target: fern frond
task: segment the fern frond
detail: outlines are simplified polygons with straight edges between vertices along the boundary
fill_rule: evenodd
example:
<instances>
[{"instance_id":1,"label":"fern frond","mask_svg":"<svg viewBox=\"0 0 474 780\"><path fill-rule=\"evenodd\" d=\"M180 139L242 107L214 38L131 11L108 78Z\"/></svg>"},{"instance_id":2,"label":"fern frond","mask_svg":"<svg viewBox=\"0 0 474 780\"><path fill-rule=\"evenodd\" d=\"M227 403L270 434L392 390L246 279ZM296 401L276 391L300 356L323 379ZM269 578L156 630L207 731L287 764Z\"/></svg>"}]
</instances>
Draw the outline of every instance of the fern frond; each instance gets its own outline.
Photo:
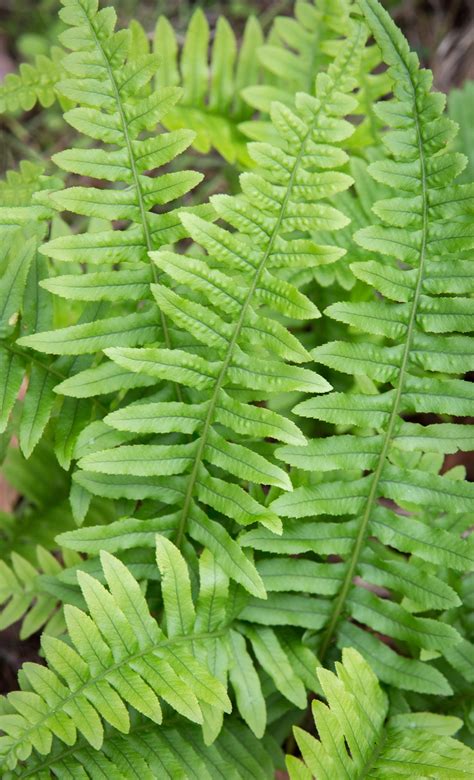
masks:
<instances>
[{"instance_id":1,"label":"fern frond","mask_svg":"<svg viewBox=\"0 0 474 780\"><path fill-rule=\"evenodd\" d=\"M76 148L55 154L54 161L68 172L114 183L113 187L74 186L50 195L48 199L56 208L108 220L123 219L129 223L128 228L61 236L44 245L41 252L55 261L72 264L75 273L45 281L43 286L68 299L91 302L78 324L23 337L18 344L50 354L76 357L69 365L69 373L81 377L83 371L91 371L92 358L88 357L108 346L130 346L161 341L170 346L170 338L166 321L153 304L145 299L150 297L149 284L158 279L157 268L149 262L147 252L186 236L177 211L156 213L152 210L186 194L202 177L193 171L182 171L155 177L147 174L174 159L192 140L192 133L185 130L142 137L144 132L155 128L161 117L179 99L179 89L168 87L148 95L147 87L158 66L156 55L136 56L130 31L114 32L115 13L111 7L97 12L97 3L65 0L61 16L69 27L61 38L72 51L64 60L63 65L72 77L60 82L61 92L79 105L66 114L66 119L77 129L108 147L93 149ZM76 429L62 436L63 447L58 456L65 467L69 465L75 440L83 425L90 417L90 404L66 398L60 414L65 421L76 420ZM82 274L77 262L99 266L99 279L95 272ZM115 312L108 301L122 301L122 308ZM125 269L113 270L112 265L126 263ZM132 283L136 276L142 281L138 287ZM115 288L115 295L108 292L109 286ZM103 372L104 366L96 366L96 371Z\"/></svg>"},{"instance_id":2,"label":"fern frond","mask_svg":"<svg viewBox=\"0 0 474 780\"><path fill-rule=\"evenodd\" d=\"M290 464L322 475L275 501L271 506L285 517L333 516L333 522L309 523L292 520L288 537L301 553L306 550L343 555L343 576L333 589L334 601L327 603L320 653L324 657L336 632L340 645L353 644L374 659L374 666L381 679L408 689L434 693L450 690L438 669L424 669L417 657L422 649L444 649L458 644L461 635L444 621L415 616L401 597L420 599L424 610L441 607L435 583L424 575L423 559L465 571L474 567L472 538L461 540L455 533L431 529L432 517L441 512L454 516L471 511L474 506L473 486L451 474L439 476L444 454L472 446L472 434L464 426L448 423L422 426L402 419L412 412L464 416L474 397L470 383L452 377L472 368L472 340L464 334L472 329L471 300L472 274L464 275L468 254L474 242L466 217L472 209L472 186L452 184L465 162L462 157L444 148L456 129L442 114L445 98L431 91L431 73L418 69L418 60L377 0L359 0L366 20L390 67L395 97L375 107L382 120L393 128L383 139L392 159L381 159L368 168L374 177L406 195L378 202L374 209L382 224L359 230L355 239L364 249L382 254L385 261L371 260L351 265L354 274L375 289L367 302L333 304L326 313L365 335L352 342L334 342L317 347L312 354L317 362L348 374L364 375L380 385L380 394L340 393L303 402L295 411L304 416L361 427L363 435L331 436L311 442L307 448L284 447L279 455ZM412 658L402 658L372 635L344 620L349 616L373 630L399 641ZM381 597L371 588L353 587L356 576L387 589L394 599ZM403 557L394 557L384 545L412 554L408 568ZM407 591L410 579L417 587L417 597ZM255 547L255 539L249 534L248 543Z\"/></svg>"},{"instance_id":3,"label":"fern frond","mask_svg":"<svg viewBox=\"0 0 474 780\"><path fill-rule=\"evenodd\" d=\"M19 68L19 73L8 73L0 84L0 113L14 113L20 110L29 111L38 103L45 108L50 107L58 99L63 109L69 107L71 103L58 92L57 85L62 75L62 62L64 55L63 49L57 46L52 46L49 56L42 54L36 56L34 64L22 63Z\"/></svg>"},{"instance_id":4,"label":"fern frond","mask_svg":"<svg viewBox=\"0 0 474 780\"><path fill-rule=\"evenodd\" d=\"M50 752L53 737L69 746L75 745L78 732L95 750L102 750L104 735L102 720L123 733L128 733L131 725L128 705L159 725L163 717L160 698L185 718L202 725L205 744L210 745L221 733L223 712L229 712L232 706L226 692L228 674L242 717L259 738L265 730L266 709L255 664L246 646L246 635L257 658L285 697L302 709L306 703L305 688L298 669L316 661L308 649L304 654L297 640L288 637L285 646L270 629L232 626L232 599L228 598L228 578L212 555L205 551L199 561L199 596L195 601L191 594L190 572L180 552L165 536L157 535L156 540L156 558L161 576L161 603L163 610L161 625L151 616L146 599L127 566L109 553L101 552L101 579L105 578L106 588L94 577L78 568L77 575L88 613L68 604L63 608L71 643L43 635L43 649L48 667L25 663L20 676L22 691L12 693L2 700L0 727L5 734L0 740L0 751L5 769L13 769L34 750L42 755ZM215 745L230 743L225 730ZM301 660L293 670L290 659L294 655ZM260 696L260 712L254 708ZM166 711L166 729L169 717ZM160 737L166 739L166 730Z\"/></svg>"},{"instance_id":5,"label":"fern frond","mask_svg":"<svg viewBox=\"0 0 474 780\"><path fill-rule=\"evenodd\" d=\"M181 86L183 90L183 98L164 118L163 123L170 130L190 128L196 133L192 146L201 153L208 153L213 146L228 162L248 167L251 163L246 146L246 138L239 130L238 123L250 118L252 111L240 97L240 93L247 85L257 83L259 70L257 52L263 41L262 31L256 18L249 16L239 51L232 28L224 17L218 18L211 54L208 54L210 32L207 20L201 9L197 9L192 16L186 32L185 41L181 51L174 31L166 17L160 16L156 26L153 47L162 59L156 78L157 88Z\"/></svg>"},{"instance_id":6,"label":"fern frond","mask_svg":"<svg viewBox=\"0 0 474 780\"><path fill-rule=\"evenodd\" d=\"M72 645L43 634L42 644L48 668L34 664L25 664L22 671L23 690L9 694L4 702L0 725L5 734L0 740L0 752L5 768L14 768L19 760L25 760L33 749L43 754L50 752L53 735L70 747L75 743L78 731L97 750L101 748L104 734L102 719L125 734L131 726L125 702L158 724L163 718L159 697L191 721L203 723L199 699L214 708L228 710L231 706L223 686L193 654L193 642L197 646L221 635L220 631L194 631L195 611L191 596L189 576L184 561L172 544L163 537L157 537L157 559L161 574L166 631L162 630L151 615L143 593L125 565L109 554L103 553L101 560L108 590L94 578L83 572L78 572L78 579L90 614L67 604L64 613Z\"/></svg>"},{"instance_id":7,"label":"fern frond","mask_svg":"<svg viewBox=\"0 0 474 780\"><path fill-rule=\"evenodd\" d=\"M242 95L249 105L260 112L260 116L249 122L243 122L240 127L250 139L276 142L277 136L268 119L272 102L277 100L291 108L294 104L294 95L301 90L313 95L316 75L327 69L345 42L345 37L351 24L351 16L358 7L350 0L316 0L312 2L304 0L295 4L294 17L277 17L266 43L258 49L258 57L264 71L262 84L251 84L243 90ZM377 46L370 45L362 50L359 62L357 103L353 112L361 116L361 120L352 137L346 141L348 146L360 149L379 143L379 133L380 123L373 111L372 104L387 91L388 85L386 74L372 72L380 62L380 52Z\"/></svg>"},{"instance_id":8,"label":"fern frond","mask_svg":"<svg viewBox=\"0 0 474 780\"><path fill-rule=\"evenodd\" d=\"M379 778L401 778L430 777L439 780L471 777L470 767L474 759L474 751L451 737L451 718L434 717L427 713L407 713L388 717L388 700L369 665L359 653L352 649L344 649L341 663L336 663L336 674L322 668L317 671L327 704L313 700L312 711L319 740L296 726L293 732L303 759L287 756L287 765L291 780L310 780L314 777L320 780L343 777L353 780L364 777ZM454 730L459 729L459 721L454 723Z\"/></svg>"},{"instance_id":9,"label":"fern frond","mask_svg":"<svg viewBox=\"0 0 474 780\"><path fill-rule=\"evenodd\" d=\"M316 263L336 251L294 237L293 231L319 225L338 227L346 224L345 216L323 201L326 184L332 191L347 188L351 178L333 169L345 163L346 154L330 140L349 136L352 126L340 116L352 109L353 72L365 33L358 25L337 61L319 81L318 99L301 94L294 112L277 103L272 114L286 148L257 145L250 150L261 166L261 173L242 176L243 196L212 199L218 215L240 232L235 233L191 215L181 216L192 237L206 249L209 255L184 256L166 251L151 254L154 262L168 278L181 285L179 294L162 283L151 287L160 308L181 331L182 349L112 347L107 353L121 368L191 387L193 403L176 402L134 406L109 414L104 422L120 430L153 433L197 433L189 441L174 438L170 444L134 444L98 451L81 459L79 466L88 473L149 478L162 482L165 496L171 488L176 512L176 541L181 546L187 530L198 543L208 546L217 557L230 541L225 525L208 518L200 505L243 526L259 521L274 531L281 531L279 518L265 507L260 489L247 492L235 480L292 489L287 474L271 461L271 446L255 452L252 442L255 432L285 441L303 441L297 427L272 411L243 403L232 389L245 387L244 401L269 397L267 393L300 390L328 391L328 383L310 370L288 363L308 360L308 353L270 312L298 320L319 316L318 310L300 291L277 276L280 269L290 265ZM256 597L264 595L261 586L249 588ZM237 582L249 589L248 577L238 576ZM226 484L220 476L222 470L233 477ZM236 577L235 566L226 572ZM337 100L328 99L334 90Z\"/></svg>"},{"instance_id":10,"label":"fern frond","mask_svg":"<svg viewBox=\"0 0 474 780\"><path fill-rule=\"evenodd\" d=\"M0 612L0 631L21 619L20 639L26 639L42 628L47 634L60 633L65 629L61 614L57 612L58 600L43 587L42 576L56 577L63 569L57 558L40 545L36 549L37 567L14 551L11 556L11 567L4 561L0 559L0 602L3 606ZM64 566L71 566L80 561L80 557L67 551L64 555Z\"/></svg>"},{"instance_id":11,"label":"fern frond","mask_svg":"<svg viewBox=\"0 0 474 780\"><path fill-rule=\"evenodd\" d=\"M38 194L44 195L61 185L56 177L45 176L43 167L27 161L22 161L18 171L8 171L4 180L0 181L0 233L1 239L0 282L0 373L2 380L0 395L0 430L4 432L26 374L28 382L20 425L19 436L20 447L26 455L31 454L41 437L51 414L56 397L53 391L55 380L51 361L44 362L36 359L33 355L18 348L15 343L19 335L31 333L52 323L52 306L43 290L38 288L39 282L48 275L47 261L38 254L38 248L46 233L53 211L49 206L37 205L34 199Z\"/></svg>"},{"instance_id":12,"label":"fern frond","mask_svg":"<svg viewBox=\"0 0 474 780\"><path fill-rule=\"evenodd\" d=\"M218 560L206 549L199 557L200 592L196 607L195 630L212 631L218 627L222 628L226 637L226 653L219 639L213 640L213 652L208 655L212 662L210 669L225 683L228 673L240 714L255 734L260 737L264 734L267 718L267 710L258 670L260 664L284 699L300 709L306 705L306 689L312 690L318 682L314 674L315 655L303 642L298 632L288 628L276 630L235 620L240 617L244 619L248 597L242 589L229 585L228 570L234 579L243 581L248 591L259 587L256 573L237 543L228 537L218 549ZM173 516L146 519L128 518L105 525L88 527L59 535L58 540L69 548L94 556L104 550L121 556L130 570L144 573L150 579L149 566L135 563L132 552L146 552L155 545L156 533L171 535L174 530ZM219 731L222 721L214 716L205 724L207 739L214 738ZM59 579L67 585L74 584L67 570ZM178 575L178 583L184 574Z\"/></svg>"},{"instance_id":13,"label":"fern frond","mask_svg":"<svg viewBox=\"0 0 474 780\"><path fill-rule=\"evenodd\" d=\"M97 751L81 737L73 748L65 748L57 742L47 757L35 756L24 766L4 775L4 780L12 780L16 777L33 778L48 780L53 777L75 774L86 780L96 780L100 775L117 780L130 780L138 775L145 780L176 780L179 776L197 780L221 778L223 774L233 780L272 780L275 771L270 753L237 718L228 719L216 741L211 745L204 745L199 728L186 721L174 718L174 722L159 728L143 719L135 718L129 733L125 736L107 729L101 750Z\"/></svg>"}]
</instances>

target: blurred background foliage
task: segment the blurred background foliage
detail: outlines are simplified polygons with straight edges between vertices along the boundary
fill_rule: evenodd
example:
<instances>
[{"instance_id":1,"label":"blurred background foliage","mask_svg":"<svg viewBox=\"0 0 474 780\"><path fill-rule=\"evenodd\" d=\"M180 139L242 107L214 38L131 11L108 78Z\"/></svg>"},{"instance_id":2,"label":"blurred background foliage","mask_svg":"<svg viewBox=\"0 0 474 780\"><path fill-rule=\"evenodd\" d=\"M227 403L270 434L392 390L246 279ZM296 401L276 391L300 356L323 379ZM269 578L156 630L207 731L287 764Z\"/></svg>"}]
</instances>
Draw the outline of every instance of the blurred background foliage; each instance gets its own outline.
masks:
<instances>
[{"instance_id":1,"label":"blurred background foliage","mask_svg":"<svg viewBox=\"0 0 474 780\"><path fill-rule=\"evenodd\" d=\"M385 0L385 5L404 32L424 63L433 69L436 87L447 93L474 77L474 1L467 0ZM293 0L229 0L221 2L206 0L195 2L188 0L105 0L104 5L115 5L121 23L127 23L132 18L137 19L151 35L159 15L163 14L168 18L177 32L178 40L183 39L190 16L198 5L206 12L212 30L219 15L226 14L238 38L247 18L252 14L257 16L265 32L269 30L276 15L292 14ZM62 27L57 15L60 0L0 0L0 82L8 72L15 72L21 62L33 62L38 54L48 54ZM38 108L24 114L0 118L0 174L24 157L34 159L42 156L42 151L48 149L48 155L62 145L61 131L68 133L62 121L59 106L45 112ZM466 110L466 106L458 105L459 110Z\"/></svg>"}]
</instances>

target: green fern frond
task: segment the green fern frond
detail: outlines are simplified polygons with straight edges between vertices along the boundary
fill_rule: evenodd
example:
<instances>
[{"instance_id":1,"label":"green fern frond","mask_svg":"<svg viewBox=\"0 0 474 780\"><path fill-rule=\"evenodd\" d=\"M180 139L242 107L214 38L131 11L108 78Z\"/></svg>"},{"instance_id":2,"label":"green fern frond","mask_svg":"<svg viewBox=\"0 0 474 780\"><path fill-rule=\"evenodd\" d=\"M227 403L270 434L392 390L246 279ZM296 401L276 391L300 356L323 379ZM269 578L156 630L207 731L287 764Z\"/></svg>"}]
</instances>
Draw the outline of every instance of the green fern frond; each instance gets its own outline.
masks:
<instances>
[{"instance_id":1,"label":"green fern frond","mask_svg":"<svg viewBox=\"0 0 474 780\"><path fill-rule=\"evenodd\" d=\"M350 0L315 0L309 3L305 0L295 3L294 17L277 17L266 43L258 49L258 56L264 72L261 84L251 84L243 90L242 95L249 105L260 112L260 117L241 124L241 128L250 139L275 142L277 137L268 118L272 102L276 100L292 108L295 94L300 91L314 94L315 79L318 73L327 69L345 42L345 37L351 24L351 16L358 7ZM385 73L373 73L376 66L380 64L380 52L377 46L371 45L363 49L359 62L357 103L353 112L361 116L361 120L353 135L347 142L348 146L360 149L379 143L380 122L373 111L372 104L384 94L389 86Z\"/></svg>"},{"instance_id":2,"label":"green fern frond","mask_svg":"<svg viewBox=\"0 0 474 780\"><path fill-rule=\"evenodd\" d=\"M275 771L270 753L237 718L229 719L215 742L211 745L205 745L199 728L186 721L175 718L173 722L158 729L148 721L136 717L129 733L125 736L108 729L101 750L97 751L81 738L73 748L65 748L57 742L47 757L33 757L26 767L18 767L15 771L4 773L4 780L12 780L16 777L31 778L38 780L48 780L52 777L70 775L79 776L85 780L96 780L100 776L121 780L130 780L139 776L144 780L187 778L191 780L217 780L224 775L232 780L272 780Z\"/></svg>"},{"instance_id":3,"label":"green fern frond","mask_svg":"<svg viewBox=\"0 0 474 780\"><path fill-rule=\"evenodd\" d=\"M218 18L211 54L208 54L210 32L208 22L202 10L197 9L192 16L186 32L185 41L181 51L174 31L166 17L160 16L156 26L153 47L162 59L156 78L156 88L182 86L183 97L179 104L172 108L163 121L168 130L190 128L196 133L192 146L201 153L208 153L213 146L228 162L247 167L252 164L246 148L246 138L238 129L239 123L249 118L253 112L240 97L241 90L258 80L259 68L257 52L263 41L263 35L258 21L252 16L248 19L239 51L232 28L224 17Z\"/></svg>"},{"instance_id":4,"label":"green fern frond","mask_svg":"<svg viewBox=\"0 0 474 780\"><path fill-rule=\"evenodd\" d=\"M163 717L160 699L185 718L202 725L205 744L210 745L221 732L224 712L230 712L231 703L226 693L227 675L235 693L238 710L256 736L262 737L265 729L266 708L255 663L246 646L246 635L257 658L283 695L301 709L307 704L304 681L309 679L307 673L298 674L298 669L316 661L308 649L306 653L290 635L283 644L272 630L231 625L233 614L229 608L228 579L210 552L204 552L199 561L199 594L196 600L192 598L190 573L182 555L166 537L158 535L156 539L156 558L161 576L161 602L163 613L161 628L150 614L149 607L138 583L125 565L109 553L101 552L101 579L105 578L106 588L94 577L78 569L77 576L89 614L68 604L63 608L71 644L43 635L43 649L48 667L25 663L20 676L22 690L10 694L2 700L0 726L5 734L0 740L0 751L5 769L14 769L18 762L27 759L33 749L42 756L50 752L53 736L70 747L75 745L78 733L96 750L102 750L104 735L102 720L122 733L128 733L131 725L128 705L159 725ZM228 740L225 730L215 747ZM290 659L301 658L295 670ZM169 717L166 709L166 728Z\"/></svg>"},{"instance_id":5,"label":"green fern frond","mask_svg":"<svg viewBox=\"0 0 474 780\"><path fill-rule=\"evenodd\" d=\"M58 99L62 108L70 107L70 101L60 94L57 88L58 83L62 76L62 62L65 53L59 46L52 46L50 56L42 54L36 56L34 64L22 63L19 68L19 73L8 73L0 84L0 113L14 113L20 110L29 111L38 103L45 108L50 107Z\"/></svg>"},{"instance_id":6,"label":"green fern frond","mask_svg":"<svg viewBox=\"0 0 474 780\"><path fill-rule=\"evenodd\" d=\"M473 750L450 736L461 724L443 716L434 717L427 713L408 713L388 717L388 701L369 665L359 653L352 649L344 649L341 663L336 663L336 674L322 668L317 671L327 703L313 701L312 710L319 740L296 726L293 732L303 759L287 755L287 765L291 780L329 780L340 777L356 780L364 778L401 778L428 777L438 780L451 780L472 777Z\"/></svg>"},{"instance_id":7,"label":"green fern frond","mask_svg":"<svg viewBox=\"0 0 474 780\"><path fill-rule=\"evenodd\" d=\"M65 628L62 616L57 610L58 600L43 587L42 576L56 577L63 569L57 558L40 545L36 549L37 567L14 551L11 556L11 567L0 559L0 602L3 606L0 612L0 631L21 619L20 639L26 639L42 628L48 634L61 633ZM82 559L73 553L66 551L64 555L64 566L72 566Z\"/></svg>"},{"instance_id":8,"label":"green fern frond","mask_svg":"<svg viewBox=\"0 0 474 780\"><path fill-rule=\"evenodd\" d=\"M464 571L474 568L473 539L460 539L455 533L431 529L432 516L470 512L474 506L473 486L451 474L439 476L444 454L472 448L472 433L462 425L447 423L422 426L402 418L414 412L461 416L467 414L474 397L471 383L450 378L474 367L472 341L465 334L472 329L472 274L464 275L474 238L466 218L472 210L472 186L452 184L465 162L460 155L445 150L446 141L456 132L452 122L441 115L445 98L431 91L431 73L418 69L418 60L377 0L359 0L366 20L390 67L395 97L375 107L382 120L393 128L383 139L391 158L374 162L368 169L373 176L405 195L378 202L373 208L382 224L359 230L355 239L364 249L385 255L385 261L371 260L351 265L354 274L375 289L368 302L332 304L326 313L365 335L351 342L333 342L316 348L312 354L317 362L348 374L365 375L380 385L380 394L340 393L303 402L295 409L299 415L361 427L362 432L313 440L306 448L284 447L279 454L287 463L322 475L271 504L283 517L299 518L329 515L333 522L307 523L293 518L287 539L300 553L312 548L319 553L341 555L344 560L342 578L335 584L321 626L323 630L320 653L324 657L336 632L339 644L359 647L372 660L379 677L403 688L434 693L449 692L449 686L438 670L424 668L417 657L421 650L450 648L460 641L460 634L447 623L428 617L417 617L401 597L411 598L406 586L413 581L424 609L441 608L435 582L424 575L423 559ZM402 657L368 633L344 619L348 617L402 643L408 657ZM381 597L371 588L353 587L355 576L388 590L395 599ZM384 545L412 554L408 568L402 556L393 558ZM276 549L262 539L261 549ZM255 546L251 531L247 543Z\"/></svg>"},{"instance_id":9,"label":"green fern frond","mask_svg":"<svg viewBox=\"0 0 474 780\"><path fill-rule=\"evenodd\" d=\"M357 279L352 270L352 264L366 259L366 250L356 244L353 239L354 231L372 225L373 217L372 208L375 202L390 194L390 189L379 182L372 180L368 172L368 161L354 154L349 161L348 171L355 183L349 191L336 194L334 204L350 219L350 223L338 231L338 247L345 250L344 256L335 261L315 267L291 270L288 279L298 286L306 288L308 296L321 296L321 288L329 288L330 294L351 300L365 299L367 295L365 285ZM329 243L332 239L330 230L313 233L313 238L322 243ZM378 150L365 151L365 157L369 159L380 157ZM383 261L383 257L380 253L377 258ZM347 144L353 140L352 135ZM324 320L323 325L327 324Z\"/></svg>"},{"instance_id":10,"label":"green fern frond","mask_svg":"<svg viewBox=\"0 0 474 780\"><path fill-rule=\"evenodd\" d=\"M56 262L71 264L75 273L43 281L43 286L64 298L90 302L79 323L52 331L48 330L20 339L19 344L48 354L74 356L66 371L81 378L83 371L91 371L92 355L108 346L161 342L171 345L167 322L152 303L145 300L150 297L149 284L158 279L157 269L148 259L147 252L186 236L177 210L157 214L152 210L186 194L202 177L193 171L182 171L155 177L146 174L170 161L191 142L193 134L187 130L143 136L144 131L152 130L179 97L179 89L167 87L148 95L147 87L158 66L157 56L148 54L137 57L131 45L130 31L114 32L115 13L111 7L97 12L97 4L65 0L61 18L71 27L62 36L65 44L74 51L62 63L72 77L60 82L61 92L79 105L66 114L66 119L78 130L110 147L93 149L76 148L55 154L54 161L67 172L122 184L111 187L74 186L48 196L48 201L58 209L107 220L126 220L130 225L125 229L61 236L44 245L41 252ZM69 420L76 420L75 429L61 436L63 444L57 455L66 468L70 462L75 439L90 415L90 404L67 398L59 415L66 425ZM114 310L109 302L129 301L128 311ZM78 263L99 266L99 271L83 274ZM113 270L111 266L126 263L124 270ZM104 365L94 369L103 373Z\"/></svg>"},{"instance_id":11,"label":"green fern frond","mask_svg":"<svg viewBox=\"0 0 474 780\"><path fill-rule=\"evenodd\" d=\"M44 195L61 185L56 177L45 176L43 167L24 160L17 171L8 171L4 180L0 181L0 232L1 240L0 275L0 373L3 379L0 401L0 432L5 430L26 374L29 379L19 431L20 446L25 454L31 454L42 435L51 414L55 398L53 391L55 381L50 361L43 362L35 359L33 355L18 348L16 342L19 335L31 333L52 323L52 307L46 294L37 286L48 274L47 261L39 255L38 248L46 233L53 211L49 206L36 205L35 199L38 194Z\"/></svg>"},{"instance_id":12,"label":"green fern frond","mask_svg":"<svg viewBox=\"0 0 474 780\"><path fill-rule=\"evenodd\" d=\"M217 557L231 541L224 525L208 518L199 504L243 526L259 521L277 533L281 530L279 518L266 508L259 489L247 492L235 480L292 489L287 474L270 460L271 446L255 452L252 441L256 433L285 441L303 441L295 425L272 411L244 403L231 389L242 387L247 391L242 400L268 398L268 393L301 390L328 391L328 383L315 373L285 361L300 363L308 359L308 353L270 312L298 320L319 316L318 310L301 292L278 276L279 270L290 265L314 263L337 255L337 250L295 238L293 231L320 226L338 228L347 222L343 215L323 201L326 186L333 191L348 188L350 177L332 169L344 164L347 155L330 141L347 137L353 129L341 116L352 109L353 73L364 38L362 27L357 26L340 58L319 81L318 99L300 93L294 112L277 103L272 114L286 148L257 144L250 150L261 167L261 173L242 176L243 195L233 198L222 196L212 200L218 215L240 232L236 234L191 215L181 216L193 239L207 249L208 254L183 256L166 251L151 254L155 264L169 279L181 285L180 294L161 283L151 287L160 308L181 331L180 342L188 348L111 348L106 353L122 368L191 387L193 403L169 401L123 408L106 417L104 422L118 429L147 435L155 433L194 434L192 440L171 439L169 444L132 444L95 452L82 458L78 465L88 473L153 480L163 486L163 497L171 493L175 510L176 540L180 546L188 530L194 540L209 547ZM249 591L261 598L263 591L254 581ZM236 580L249 589L248 576L239 574ZM216 468L231 475L232 480L225 483ZM249 353L250 348L260 354L257 362ZM235 565L226 572L236 578Z\"/></svg>"},{"instance_id":13,"label":"green fern frond","mask_svg":"<svg viewBox=\"0 0 474 780\"><path fill-rule=\"evenodd\" d=\"M299 633L287 627L276 630L258 625L252 626L245 621L248 598L244 591L229 585L227 569L236 580L247 580L246 590L259 587L250 564L237 543L229 538L217 550L219 560L206 549L199 558L200 588L195 629L211 632L218 627L224 628L228 643L226 653L218 638L214 642L211 670L225 683L228 672L240 714L257 736L263 737L267 720L267 710L258 670L259 663L284 699L300 709L306 706L306 689L312 690L317 683L314 673L315 655L302 641ZM157 533L171 535L174 530L172 516L146 519L128 518L105 525L89 527L61 534L57 539L67 547L93 556L104 550L124 557L130 570L134 569L133 558L128 556L134 549L144 551L154 546ZM209 723L205 723L206 733L215 736L219 731L221 720L216 721L215 714ZM59 578L65 583L72 583L67 571ZM184 576L182 563L178 583ZM236 596L238 607L231 607Z\"/></svg>"},{"instance_id":14,"label":"green fern frond","mask_svg":"<svg viewBox=\"0 0 474 780\"><path fill-rule=\"evenodd\" d=\"M162 630L152 616L140 587L125 565L109 554L103 552L101 559L108 590L88 574L79 571L78 578L89 613L68 605L63 609L72 645L43 634L42 644L48 668L34 664L24 664L22 671L23 690L9 694L4 701L0 724L6 736L0 737L0 753L4 767L13 769L19 760L25 760L34 749L41 754L50 752L53 735L70 747L75 744L78 732L97 750L101 748L104 734L102 719L123 733L129 733L130 719L125 702L156 723L161 723L163 716L159 697L192 722L203 723L200 701L214 709L229 711L231 706L224 687L207 669L206 663L198 660L193 651L222 634L219 630L193 630L196 617L186 565L175 547L163 537L157 537L157 561L162 575L162 590L166 630Z\"/></svg>"}]
</instances>

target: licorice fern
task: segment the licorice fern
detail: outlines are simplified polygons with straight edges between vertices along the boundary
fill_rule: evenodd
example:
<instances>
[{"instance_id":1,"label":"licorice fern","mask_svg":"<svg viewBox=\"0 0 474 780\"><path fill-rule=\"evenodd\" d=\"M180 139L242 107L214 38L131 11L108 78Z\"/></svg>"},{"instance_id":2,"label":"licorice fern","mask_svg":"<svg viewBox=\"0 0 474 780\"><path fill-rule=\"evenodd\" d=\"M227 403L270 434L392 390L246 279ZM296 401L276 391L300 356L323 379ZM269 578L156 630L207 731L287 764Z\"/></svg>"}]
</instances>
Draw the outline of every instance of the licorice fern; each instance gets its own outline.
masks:
<instances>
[{"instance_id":1,"label":"licorice fern","mask_svg":"<svg viewBox=\"0 0 474 780\"><path fill-rule=\"evenodd\" d=\"M442 116L444 97L431 91L431 73L418 68L418 60L385 11L373 0L359 0L363 13L391 71L394 99L377 104L378 115L392 128L383 138L390 156L368 167L373 177L405 195L377 202L373 209L383 223L357 231L355 239L364 249L382 254L385 262L370 260L352 265L354 274L376 289L372 301L332 304L326 314L370 336L349 342L334 342L317 347L312 354L317 362L346 373L367 376L382 387L371 394L337 393L303 402L295 411L304 416L358 427L361 432L313 440L306 449L282 448L279 455L291 464L315 472L336 472L330 479L300 487L291 494L278 498L272 505L283 517L300 518L326 515L337 520L308 523L294 519L287 528L295 551L302 552L324 541L324 552L343 556L331 588L320 591L334 596L322 611L320 656L324 659L336 632L340 644L357 646L370 656L381 679L408 689L434 693L451 690L439 671L423 665L417 658L420 649L442 651L460 641L459 633L447 623L412 614L454 605L457 596L445 590L445 601L423 561L465 571L474 568L473 539L462 540L448 531L430 529L431 518L439 512L464 513L474 508L474 490L465 481L438 475L444 454L472 448L472 433L462 425L450 422L424 426L402 419L412 412L460 416L468 414L474 397L470 382L444 377L471 369L472 341L463 334L472 330L472 299L472 283L466 260L474 241L468 217L472 210L472 185L452 184L466 160L444 147L456 130L451 121ZM402 657L350 621L347 616L403 643L409 657ZM353 586L355 577L399 595L397 600L378 596L372 588ZM247 542L269 550L275 548L250 533ZM386 545L412 555L409 562L388 552Z\"/></svg>"}]
</instances>

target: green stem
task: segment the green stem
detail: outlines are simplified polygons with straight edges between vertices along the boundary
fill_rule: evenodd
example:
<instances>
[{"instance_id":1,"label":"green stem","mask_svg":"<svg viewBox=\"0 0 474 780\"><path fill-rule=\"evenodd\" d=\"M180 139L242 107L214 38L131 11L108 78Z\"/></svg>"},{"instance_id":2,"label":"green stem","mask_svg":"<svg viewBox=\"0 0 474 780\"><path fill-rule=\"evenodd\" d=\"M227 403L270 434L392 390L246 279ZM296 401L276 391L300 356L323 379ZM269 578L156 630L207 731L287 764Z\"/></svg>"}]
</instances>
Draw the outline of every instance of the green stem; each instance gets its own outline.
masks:
<instances>
[{"instance_id":1,"label":"green stem","mask_svg":"<svg viewBox=\"0 0 474 780\"><path fill-rule=\"evenodd\" d=\"M214 420L214 414L217 406L219 393L223 384L245 321L246 314L279 232L292 190L296 174L315 123L318 111L301 143L290 177L278 217L262 258L257 268L246 296L223 362L216 381L206 416L195 459L188 484L183 507L178 526L175 542L179 549L183 541L197 477L203 458L209 432ZM338 77L342 76L349 61L348 57ZM333 83L332 88L336 87Z\"/></svg>"},{"instance_id":2,"label":"green stem","mask_svg":"<svg viewBox=\"0 0 474 780\"><path fill-rule=\"evenodd\" d=\"M366 538L372 512L378 499L378 488L398 417L400 405L416 322L417 309L423 282L425 268L428 221L428 203L426 177L426 164L417 106L415 86L408 68L406 68L413 91L417 140L421 166L422 210L422 236L421 241L418 272L412 306L408 323L405 346L400 366L399 378L382 448L375 471L372 476L370 491L341 589L339 593L331 619L323 637L319 653L320 661L324 659L333 636L343 612L347 596L353 583L353 579Z\"/></svg>"}]
</instances>

